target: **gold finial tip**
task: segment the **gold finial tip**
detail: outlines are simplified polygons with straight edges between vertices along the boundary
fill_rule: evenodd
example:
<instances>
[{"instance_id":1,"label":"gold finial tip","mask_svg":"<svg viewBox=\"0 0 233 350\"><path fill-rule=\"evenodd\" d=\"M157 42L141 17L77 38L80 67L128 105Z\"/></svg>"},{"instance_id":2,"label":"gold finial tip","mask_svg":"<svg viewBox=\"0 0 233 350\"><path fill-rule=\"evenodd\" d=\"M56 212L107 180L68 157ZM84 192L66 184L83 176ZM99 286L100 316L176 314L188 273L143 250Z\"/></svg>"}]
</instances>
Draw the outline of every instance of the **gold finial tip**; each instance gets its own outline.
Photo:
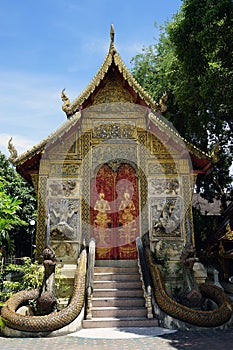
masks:
<instances>
[{"instance_id":1,"label":"gold finial tip","mask_svg":"<svg viewBox=\"0 0 233 350\"><path fill-rule=\"evenodd\" d=\"M114 33L115 35L114 30L114 26L115 25L111 24L110 33L111 42L113 45L114 41Z\"/></svg>"}]
</instances>

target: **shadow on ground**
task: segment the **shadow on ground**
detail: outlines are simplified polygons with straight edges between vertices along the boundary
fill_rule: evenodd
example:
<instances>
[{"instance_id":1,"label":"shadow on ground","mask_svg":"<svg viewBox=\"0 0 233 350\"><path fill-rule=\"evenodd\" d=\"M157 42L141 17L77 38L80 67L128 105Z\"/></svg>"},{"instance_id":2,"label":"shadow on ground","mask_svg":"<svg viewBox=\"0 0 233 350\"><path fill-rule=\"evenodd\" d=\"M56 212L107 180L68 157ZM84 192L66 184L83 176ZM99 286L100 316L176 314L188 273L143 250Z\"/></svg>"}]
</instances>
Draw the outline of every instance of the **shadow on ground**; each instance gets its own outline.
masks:
<instances>
[{"instance_id":1,"label":"shadow on ground","mask_svg":"<svg viewBox=\"0 0 233 350\"><path fill-rule=\"evenodd\" d=\"M223 350L231 350L233 347L233 328L225 330L219 330L212 329L208 330L188 331L178 331L174 333L166 334L158 336L158 337L169 341L169 345L173 348L179 350L216 350L214 349Z\"/></svg>"}]
</instances>

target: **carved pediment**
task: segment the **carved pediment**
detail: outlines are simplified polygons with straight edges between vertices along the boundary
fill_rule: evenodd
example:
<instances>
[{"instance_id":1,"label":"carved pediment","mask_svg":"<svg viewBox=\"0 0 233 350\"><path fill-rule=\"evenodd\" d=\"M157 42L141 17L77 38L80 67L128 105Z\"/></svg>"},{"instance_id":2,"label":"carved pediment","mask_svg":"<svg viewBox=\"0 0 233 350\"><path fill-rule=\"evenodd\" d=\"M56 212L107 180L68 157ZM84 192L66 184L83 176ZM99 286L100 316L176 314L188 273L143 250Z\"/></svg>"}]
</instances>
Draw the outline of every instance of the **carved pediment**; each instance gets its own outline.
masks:
<instances>
[{"instance_id":1,"label":"carved pediment","mask_svg":"<svg viewBox=\"0 0 233 350\"><path fill-rule=\"evenodd\" d=\"M94 106L96 104L110 103L117 102L128 102L135 103L134 98L127 89L124 88L122 80L118 77L116 73L113 72L107 76L105 83L104 81L104 86L98 91L94 97L93 102Z\"/></svg>"}]
</instances>

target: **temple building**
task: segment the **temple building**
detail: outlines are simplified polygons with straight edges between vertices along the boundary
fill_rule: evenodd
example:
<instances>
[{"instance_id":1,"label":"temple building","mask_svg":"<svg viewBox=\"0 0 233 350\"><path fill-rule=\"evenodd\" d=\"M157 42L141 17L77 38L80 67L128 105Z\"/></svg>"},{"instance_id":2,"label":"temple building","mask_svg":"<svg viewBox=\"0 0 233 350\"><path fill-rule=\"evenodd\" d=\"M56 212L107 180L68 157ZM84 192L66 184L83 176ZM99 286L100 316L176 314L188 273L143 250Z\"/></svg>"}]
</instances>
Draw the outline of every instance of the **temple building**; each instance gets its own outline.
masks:
<instances>
[{"instance_id":1,"label":"temple building","mask_svg":"<svg viewBox=\"0 0 233 350\"><path fill-rule=\"evenodd\" d=\"M168 257L171 277L176 274L176 267L186 242L195 244L192 211L192 196L196 177L204 175L211 167L212 158L181 137L171 124L161 115L166 110L165 101L165 94L157 104L135 80L125 65L115 47L113 26L111 29L109 50L103 63L95 76L79 96L72 103L67 96L65 90L62 91L63 110L66 116L65 123L45 139L24 153L14 158L14 163L18 172L29 182L33 184L37 195L38 211L36 234L36 254L39 259L45 245L50 245L55 252L57 259L66 264L75 264L84 240L88 246L91 238L96 238L96 260L137 260L136 238L148 234L150 249L159 257Z\"/></svg>"}]
</instances>

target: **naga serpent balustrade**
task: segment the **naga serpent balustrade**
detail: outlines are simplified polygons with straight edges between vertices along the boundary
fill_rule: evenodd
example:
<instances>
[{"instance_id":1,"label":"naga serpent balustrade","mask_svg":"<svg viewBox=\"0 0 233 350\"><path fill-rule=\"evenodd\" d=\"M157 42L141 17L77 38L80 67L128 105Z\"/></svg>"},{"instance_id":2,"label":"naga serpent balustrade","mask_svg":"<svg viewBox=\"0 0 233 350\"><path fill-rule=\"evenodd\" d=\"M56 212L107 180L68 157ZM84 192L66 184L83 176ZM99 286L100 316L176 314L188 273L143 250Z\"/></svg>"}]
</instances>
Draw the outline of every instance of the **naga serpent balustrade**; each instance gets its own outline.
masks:
<instances>
[{"instance_id":1,"label":"naga serpent balustrade","mask_svg":"<svg viewBox=\"0 0 233 350\"><path fill-rule=\"evenodd\" d=\"M162 276L159 268L153 261L153 259L150 253L147 253L148 260L150 268L153 283L154 291L154 295L157 303L160 309L166 313L174 318L198 327L217 327L222 325L227 322L231 318L232 312L232 306L224 292L220 288L213 285L203 284L200 286L200 290L203 297L206 297L213 300L218 306L218 308L210 311L204 311L193 309L178 303L170 297L166 292L164 288L162 280Z\"/></svg>"},{"instance_id":2,"label":"naga serpent balustrade","mask_svg":"<svg viewBox=\"0 0 233 350\"><path fill-rule=\"evenodd\" d=\"M79 262L75 272L73 294L70 302L67 307L58 312L54 312L50 314L42 316L24 316L17 313L16 312L20 305L25 304L29 300L38 298L39 294L39 289L21 291L15 294L7 301L5 306L2 309L1 314L7 326L16 330L30 332L51 332L62 328L75 320L81 311L84 304L86 276L87 254L85 249L80 253Z\"/></svg>"},{"instance_id":3,"label":"naga serpent balustrade","mask_svg":"<svg viewBox=\"0 0 233 350\"><path fill-rule=\"evenodd\" d=\"M86 265L87 257L86 252L84 249L81 254L74 281L74 289L72 298L68 306L63 310L44 316L23 316L16 313L17 308L28 300L37 298L39 294L39 290L22 291L17 293L10 298L2 309L2 316L9 327L18 330L32 332L47 332L59 329L67 325L75 319L79 314L84 303L86 272ZM228 322L232 314L232 306L227 297L220 288L212 285L202 284L200 288L202 295L215 301L219 305L217 309L209 311L201 311L190 308L178 303L168 296L163 285L161 273L158 266L154 263L151 254L147 255L152 277L155 298L158 305L165 313L184 322L200 327L216 327Z\"/></svg>"}]
</instances>

